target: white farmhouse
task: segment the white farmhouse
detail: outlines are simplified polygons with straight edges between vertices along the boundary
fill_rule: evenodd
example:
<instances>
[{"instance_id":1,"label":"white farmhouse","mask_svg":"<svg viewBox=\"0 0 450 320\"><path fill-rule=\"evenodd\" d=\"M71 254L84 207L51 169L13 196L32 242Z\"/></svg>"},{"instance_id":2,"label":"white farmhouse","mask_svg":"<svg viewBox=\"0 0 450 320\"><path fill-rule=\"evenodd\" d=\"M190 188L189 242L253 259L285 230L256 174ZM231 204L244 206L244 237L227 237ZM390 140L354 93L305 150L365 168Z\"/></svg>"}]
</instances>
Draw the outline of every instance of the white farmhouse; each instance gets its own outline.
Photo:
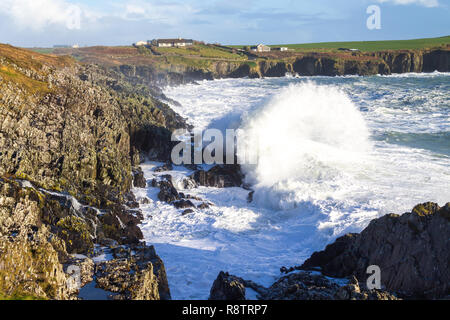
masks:
<instances>
[{"instance_id":1,"label":"white farmhouse","mask_svg":"<svg viewBox=\"0 0 450 320\"><path fill-rule=\"evenodd\" d=\"M152 45L159 47L184 47L193 45L194 43L192 39L185 39L180 38L176 39L156 39L148 42Z\"/></svg>"},{"instance_id":2,"label":"white farmhouse","mask_svg":"<svg viewBox=\"0 0 450 320\"><path fill-rule=\"evenodd\" d=\"M261 44L258 45L253 47L251 47L251 49L252 51L257 52L270 52L271 50L272 49L268 46Z\"/></svg>"}]
</instances>

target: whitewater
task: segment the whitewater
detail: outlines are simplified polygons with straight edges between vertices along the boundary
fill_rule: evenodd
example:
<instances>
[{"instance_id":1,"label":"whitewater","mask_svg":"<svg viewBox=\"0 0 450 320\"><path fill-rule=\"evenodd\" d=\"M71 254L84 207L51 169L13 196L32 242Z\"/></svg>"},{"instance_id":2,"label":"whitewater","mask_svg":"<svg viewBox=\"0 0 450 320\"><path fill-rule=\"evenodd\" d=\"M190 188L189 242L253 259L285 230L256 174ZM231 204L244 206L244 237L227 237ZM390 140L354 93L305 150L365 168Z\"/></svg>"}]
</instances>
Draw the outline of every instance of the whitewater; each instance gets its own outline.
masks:
<instances>
[{"instance_id":1,"label":"whitewater","mask_svg":"<svg viewBox=\"0 0 450 320\"><path fill-rule=\"evenodd\" d=\"M418 203L433 201L443 205L450 200L450 73L435 73L429 74L407 74L391 76L351 77L292 77L261 79L234 79L207 81L164 89L169 98L179 102L170 106L198 129L239 129L240 136L258 155L258 164L242 166L247 181L255 191L252 203L247 202L249 191L241 188L222 189L201 187L184 191L182 181L193 172L185 167L176 167L170 172L153 172L160 163L147 162L142 165L147 181L170 173L178 190L212 203L211 207L184 216L172 206L158 201L158 188L133 188L138 199L149 198L151 203L141 205L145 218L141 226L146 242L154 245L165 264L173 299L207 299L213 281L222 270L266 286L272 284L280 275L279 267L299 265L315 251L320 250L339 236L349 232L360 232L373 219L392 212L401 213L409 211ZM250 289L247 298L256 298Z\"/></svg>"}]
</instances>

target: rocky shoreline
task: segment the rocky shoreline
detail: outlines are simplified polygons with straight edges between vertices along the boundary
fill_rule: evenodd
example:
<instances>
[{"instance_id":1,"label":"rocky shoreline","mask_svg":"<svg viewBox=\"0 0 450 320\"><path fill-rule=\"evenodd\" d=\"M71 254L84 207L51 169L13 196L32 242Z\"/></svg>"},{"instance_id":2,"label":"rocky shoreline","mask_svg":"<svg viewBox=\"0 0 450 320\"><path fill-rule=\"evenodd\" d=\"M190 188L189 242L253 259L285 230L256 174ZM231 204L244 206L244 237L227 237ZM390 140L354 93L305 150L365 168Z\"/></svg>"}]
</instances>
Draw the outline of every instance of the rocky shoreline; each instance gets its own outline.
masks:
<instances>
[{"instance_id":1,"label":"rocky shoreline","mask_svg":"<svg viewBox=\"0 0 450 320\"><path fill-rule=\"evenodd\" d=\"M133 186L146 188L147 182L139 165L146 159L166 162L161 171L170 171L171 131L190 126L166 104L161 101L165 98L158 86L219 77L278 76L294 71L299 74L360 74L380 73L380 65L385 65L383 72L433 70L449 71L448 51L426 53L419 55L383 56L381 64L362 63L355 66L328 61L325 57L288 62L258 62L256 74L250 65L220 65L211 73L193 69L155 75L154 70L136 66L112 68L81 64L68 57L49 56L0 44L0 299L76 299L93 296L87 291L97 289L107 299L169 300L171 296L164 265L152 246L145 243L139 225L143 218L138 202L131 190ZM211 291L211 299L245 299L245 287L255 290L262 299L381 299L414 298L439 299L449 295L449 204L442 208L434 204L425 204L400 217L391 215L374 221L359 235L350 235L339 239L322 253L315 253L303 266L281 269L288 273L269 288L224 273L220 274ZM249 190L249 203L253 194L249 186L245 186L238 166L216 166L207 172L198 168L184 181L186 189L204 186L222 188L238 186ZM193 209L204 209L213 204L177 191L169 175L150 183L160 189L159 199L183 210L183 214L193 213ZM386 273L385 291L372 291L364 288L364 269L369 263L378 264ZM346 284L333 282L330 278L347 278Z\"/></svg>"},{"instance_id":2,"label":"rocky shoreline","mask_svg":"<svg viewBox=\"0 0 450 320\"><path fill-rule=\"evenodd\" d=\"M113 79L103 69L90 65L82 65L71 59L43 55L0 44L0 291L0 298L67 299L77 299L79 286L73 283L81 275L81 285L92 284L105 290L116 299L170 299L164 265L152 247L144 244L139 224L143 218L130 187L139 180L139 163L144 157L162 160L168 159L171 148L171 130L186 127L185 121L163 103L153 98L148 88Z\"/></svg>"},{"instance_id":3,"label":"rocky shoreline","mask_svg":"<svg viewBox=\"0 0 450 320\"><path fill-rule=\"evenodd\" d=\"M349 234L337 239L334 243L328 245L324 251L316 252L300 266L288 268L282 267L280 271L286 274L268 288L229 274L221 272L211 288L210 300L246 300L245 288L258 292L258 299L267 300L350 300L443 299L450 299L450 202L441 208L436 203L424 203L416 206L411 212L400 215L391 214L374 220L359 234ZM366 284L368 277L367 268L372 265L378 266L381 271L381 290L368 290Z\"/></svg>"}]
</instances>

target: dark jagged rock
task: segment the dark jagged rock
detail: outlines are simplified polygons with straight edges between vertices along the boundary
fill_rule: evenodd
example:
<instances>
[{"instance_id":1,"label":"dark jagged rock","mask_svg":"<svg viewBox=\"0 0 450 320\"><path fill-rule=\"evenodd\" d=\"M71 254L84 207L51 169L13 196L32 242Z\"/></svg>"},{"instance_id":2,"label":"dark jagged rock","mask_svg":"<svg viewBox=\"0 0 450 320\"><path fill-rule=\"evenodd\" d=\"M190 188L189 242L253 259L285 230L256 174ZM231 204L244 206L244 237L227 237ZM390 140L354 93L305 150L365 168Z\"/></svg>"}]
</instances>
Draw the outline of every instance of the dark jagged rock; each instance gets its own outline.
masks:
<instances>
[{"instance_id":1,"label":"dark jagged rock","mask_svg":"<svg viewBox=\"0 0 450 320\"><path fill-rule=\"evenodd\" d=\"M209 206L207 203L203 203L197 206L198 209L206 209L210 208L210 204Z\"/></svg>"},{"instance_id":2,"label":"dark jagged rock","mask_svg":"<svg viewBox=\"0 0 450 320\"><path fill-rule=\"evenodd\" d=\"M187 209L183 211L182 215L184 216L189 214L194 213L194 210L190 209Z\"/></svg>"},{"instance_id":3,"label":"dark jagged rock","mask_svg":"<svg viewBox=\"0 0 450 320\"><path fill-rule=\"evenodd\" d=\"M240 170L240 165L217 165L208 171L200 170L196 171L191 177L197 184L202 186L222 188L235 187L240 187L243 182L243 176Z\"/></svg>"},{"instance_id":4,"label":"dark jagged rock","mask_svg":"<svg viewBox=\"0 0 450 320\"><path fill-rule=\"evenodd\" d=\"M177 201L173 203L174 205L177 209L193 208L196 206L189 200L182 199L182 200Z\"/></svg>"},{"instance_id":5,"label":"dark jagged rock","mask_svg":"<svg viewBox=\"0 0 450 320\"><path fill-rule=\"evenodd\" d=\"M198 185L195 180L191 178L188 178L183 180L183 188L186 190L194 189L198 187Z\"/></svg>"},{"instance_id":6,"label":"dark jagged rock","mask_svg":"<svg viewBox=\"0 0 450 320\"><path fill-rule=\"evenodd\" d=\"M210 292L209 300L229 300L233 301L240 300L245 300L245 287L240 278L227 274L229 273L220 272L217 278L214 282Z\"/></svg>"},{"instance_id":7,"label":"dark jagged rock","mask_svg":"<svg viewBox=\"0 0 450 320\"><path fill-rule=\"evenodd\" d=\"M259 296L260 299L267 300L398 300L395 296L384 291L374 290L369 290L362 288L356 279L352 279L347 285L340 285L334 281L319 274L315 274L308 272L297 272L281 278L267 289L266 293Z\"/></svg>"},{"instance_id":8,"label":"dark jagged rock","mask_svg":"<svg viewBox=\"0 0 450 320\"><path fill-rule=\"evenodd\" d=\"M160 189L160 191L158 195L158 199L165 202L169 203L173 203L176 201L181 199L181 198L178 192L174 186L171 180L172 179L168 180L164 180L159 182L158 185Z\"/></svg>"},{"instance_id":9,"label":"dark jagged rock","mask_svg":"<svg viewBox=\"0 0 450 320\"><path fill-rule=\"evenodd\" d=\"M402 216L391 214L372 221L367 228L359 234L344 236L321 252L315 254L302 265L303 270L318 267L326 276L343 277L354 275L361 281L366 281L367 277L366 271L368 266L375 265L380 267L382 284L388 291L397 293L406 298L420 298L435 299L447 296L450 292L450 244L449 240L450 230L450 203L442 208L433 203L425 203L414 208L411 213L406 213Z\"/></svg>"},{"instance_id":10,"label":"dark jagged rock","mask_svg":"<svg viewBox=\"0 0 450 320\"><path fill-rule=\"evenodd\" d=\"M253 201L255 191L250 191L247 197L247 201L248 203L252 203Z\"/></svg>"},{"instance_id":11,"label":"dark jagged rock","mask_svg":"<svg viewBox=\"0 0 450 320\"><path fill-rule=\"evenodd\" d=\"M141 188L145 188L147 185L146 178L145 180L144 174L141 168L140 167L133 169L133 185L136 187Z\"/></svg>"},{"instance_id":12,"label":"dark jagged rock","mask_svg":"<svg viewBox=\"0 0 450 320\"><path fill-rule=\"evenodd\" d=\"M248 281L238 277L221 272L213 284L210 295L210 300L245 300L245 288L250 288L258 293L257 298L261 300L397 300L397 297L385 291L379 290L369 290L360 285L355 277L350 279L347 284L340 284L343 278L339 283L322 275L304 271L290 274L281 278L268 288L259 285L252 281Z\"/></svg>"}]
</instances>

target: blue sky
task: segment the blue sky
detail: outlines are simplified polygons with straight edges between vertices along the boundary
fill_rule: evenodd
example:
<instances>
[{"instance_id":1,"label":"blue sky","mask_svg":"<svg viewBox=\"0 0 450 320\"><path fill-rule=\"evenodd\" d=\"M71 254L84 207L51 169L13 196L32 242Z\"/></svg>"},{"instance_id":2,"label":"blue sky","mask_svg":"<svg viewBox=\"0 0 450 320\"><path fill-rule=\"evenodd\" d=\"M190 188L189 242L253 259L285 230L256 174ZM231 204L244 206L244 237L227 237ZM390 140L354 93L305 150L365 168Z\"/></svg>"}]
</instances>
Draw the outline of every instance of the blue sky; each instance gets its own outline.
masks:
<instances>
[{"instance_id":1,"label":"blue sky","mask_svg":"<svg viewBox=\"0 0 450 320\"><path fill-rule=\"evenodd\" d=\"M0 0L0 42L26 47L41 46L51 46L55 44L106 45L125 45L140 40L169 37L183 37L225 44L251 44L260 43L277 44L333 41L406 39L450 35L450 0L245 0L108 0ZM368 15L365 11L369 5L378 5L381 9L381 30L370 30L365 26Z\"/></svg>"}]
</instances>

